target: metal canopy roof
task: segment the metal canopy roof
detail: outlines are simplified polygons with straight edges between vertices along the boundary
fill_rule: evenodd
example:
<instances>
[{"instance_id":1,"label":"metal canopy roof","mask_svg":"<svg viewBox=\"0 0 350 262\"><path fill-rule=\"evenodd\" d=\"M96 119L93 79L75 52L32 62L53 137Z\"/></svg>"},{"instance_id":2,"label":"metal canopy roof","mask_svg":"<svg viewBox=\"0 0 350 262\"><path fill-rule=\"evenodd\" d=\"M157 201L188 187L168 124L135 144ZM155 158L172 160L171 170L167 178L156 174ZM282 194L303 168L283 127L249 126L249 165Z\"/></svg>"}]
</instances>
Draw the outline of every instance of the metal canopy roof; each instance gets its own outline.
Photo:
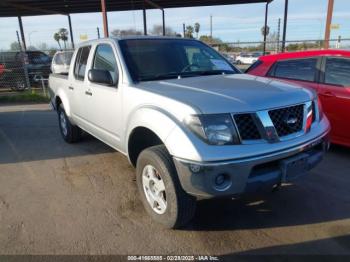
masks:
<instances>
[{"instance_id":1,"label":"metal canopy roof","mask_svg":"<svg viewBox=\"0 0 350 262\"><path fill-rule=\"evenodd\" d=\"M30 16L54 14L65 14L82 13L97 12L101 11L101 0L0 0L0 17ZM106 0L107 11L122 11L147 9L164 8L187 7L209 6L218 5L247 4L252 3L264 3L273 1L271 0L151 0Z\"/></svg>"}]
</instances>

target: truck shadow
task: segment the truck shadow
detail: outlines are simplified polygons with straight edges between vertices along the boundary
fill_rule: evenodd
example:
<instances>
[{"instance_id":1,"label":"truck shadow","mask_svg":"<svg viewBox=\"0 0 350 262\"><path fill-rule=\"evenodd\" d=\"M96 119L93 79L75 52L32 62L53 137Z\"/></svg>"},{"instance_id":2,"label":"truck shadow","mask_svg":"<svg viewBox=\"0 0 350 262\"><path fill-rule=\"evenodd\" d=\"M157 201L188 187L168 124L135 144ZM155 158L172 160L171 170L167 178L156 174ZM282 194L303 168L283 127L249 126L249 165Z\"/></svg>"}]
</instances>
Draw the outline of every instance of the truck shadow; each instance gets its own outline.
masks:
<instances>
[{"instance_id":1,"label":"truck shadow","mask_svg":"<svg viewBox=\"0 0 350 262\"><path fill-rule=\"evenodd\" d=\"M259 261L263 258L264 261L319 261L319 260L326 261L348 261L350 252L350 235L340 236L292 244L281 245L262 248L241 252L220 256L220 261L240 261L241 258L244 261ZM289 257L285 257L285 255L290 255Z\"/></svg>"},{"instance_id":2,"label":"truck shadow","mask_svg":"<svg viewBox=\"0 0 350 262\"><path fill-rule=\"evenodd\" d=\"M295 184L289 184L284 186L278 191L274 192L270 191L262 192L251 195L242 196L237 199L222 199L202 200L198 202L196 214L190 225L184 230L207 231L236 230L243 229L253 229L305 225L345 219L350 219L350 195L348 190L350 187L350 179L349 175L350 165L350 149L339 146L332 146L331 150L322 163L307 176L296 181Z\"/></svg>"},{"instance_id":3,"label":"truck shadow","mask_svg":"<svg viewBox=\"0 0 350 262\"><path fill-rule=\"evenodd\" d=\"M91 136L87 134L83 134L82 140L78 143L74 144L69 144L65 143L59 131L57 116L55 112L48 110L31 110L33 111L5 112L0 112L0 164L11 163L46 160L69 157L98 154L114 152L116 151Z\"/></svg>"}]
</instances>

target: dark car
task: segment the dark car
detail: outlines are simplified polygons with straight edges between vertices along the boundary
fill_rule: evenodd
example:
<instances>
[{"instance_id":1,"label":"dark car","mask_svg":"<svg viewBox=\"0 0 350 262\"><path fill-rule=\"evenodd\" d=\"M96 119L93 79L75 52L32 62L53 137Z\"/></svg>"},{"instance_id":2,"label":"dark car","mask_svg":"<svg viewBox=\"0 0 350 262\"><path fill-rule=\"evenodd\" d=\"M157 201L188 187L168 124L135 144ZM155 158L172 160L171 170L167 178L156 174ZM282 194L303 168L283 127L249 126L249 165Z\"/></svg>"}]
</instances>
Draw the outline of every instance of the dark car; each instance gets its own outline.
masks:
<instances>
[{"instance_id":1,"label":"dark car","mask_svg":"<svg viewBox=\"0 0 350 262\"><path fill-rule=\"evenodd\" d=\"M18 51L16 52L0 52L0 62L2 70L0 70L0 87L9 87L16 90L24 90L26 86L26 77L25 68L27 68L28 78L30 85L34 85L39 82L41 78L48 78L50 73L51 59L48 55L40 51L30 51L22 52Z\"/></svg>"}]
</instances>

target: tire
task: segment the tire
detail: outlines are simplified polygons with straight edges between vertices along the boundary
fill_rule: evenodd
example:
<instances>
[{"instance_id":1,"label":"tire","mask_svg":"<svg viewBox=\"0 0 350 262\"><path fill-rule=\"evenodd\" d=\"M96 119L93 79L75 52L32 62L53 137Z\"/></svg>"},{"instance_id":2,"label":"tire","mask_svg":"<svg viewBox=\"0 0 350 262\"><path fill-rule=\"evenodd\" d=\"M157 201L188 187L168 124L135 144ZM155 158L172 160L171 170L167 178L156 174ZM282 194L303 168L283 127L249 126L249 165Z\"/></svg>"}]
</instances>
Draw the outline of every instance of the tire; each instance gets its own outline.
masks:
<instances>
[{"instance_id":1,"label":"tire","mask_svg":"<svg viewBox=\"0 0 350 262\"><path fill-rule=\"evenodd\" d=\"M137 160L136 171L137 176L136 179L141 200L147 212L153 220L165 226L165 227L174 229L179 228L187 224L194 216L196 204L196 199L192 196L188 195L182 188L172 159L164 145L159 145L148 148L142 151ZM155 205L156 207L152 208L145 191L151 192L145 188L144 185L145 184L144 175L150 167L150 166L155 168L156 174L164 183L164 191L165 197L164 197L166 205L165 211L160 212L160 205Z\"/></svg>"},{"instance_id":2,"label":"tire","mask_svg":"<svg viewBox=\"0 0 350 262\"><path fill-rule=\"evenodd\" d=\"M79 140L81 136L81 130L79 127L72 125L70 121L65 112L64 108L60 105L57 110L58 114L58 119L60 132L64 140L68 143L73 143L79 141Z\"/></svg>"},{"instance_id":3,"label":"tire","mask_svg":"<svg viewBox=\"0 0 350 262\"><path fill-rule=\"evenodd\" d=\"M11 88L13 91L24 91L26 89L26 85L25 83L21 81L17 81L15 84L15 86Z\"/></svg>"}]
</instances>

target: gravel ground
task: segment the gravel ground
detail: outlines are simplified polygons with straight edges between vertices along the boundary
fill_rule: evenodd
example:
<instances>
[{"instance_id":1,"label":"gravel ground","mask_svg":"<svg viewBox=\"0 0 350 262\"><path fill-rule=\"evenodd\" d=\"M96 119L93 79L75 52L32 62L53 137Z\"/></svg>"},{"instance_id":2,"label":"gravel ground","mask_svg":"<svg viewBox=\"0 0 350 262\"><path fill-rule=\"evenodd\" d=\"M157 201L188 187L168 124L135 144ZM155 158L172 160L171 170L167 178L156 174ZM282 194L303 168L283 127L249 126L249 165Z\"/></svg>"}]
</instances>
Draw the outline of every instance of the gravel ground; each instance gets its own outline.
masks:
<instances>
[{"instance_id":1,"label":"gravel ground","mask_svg":"<svg viewBox=\"0 0 350 262\"><path fill-rule=\"evenodd\" d=\"M47 105L0 106L0 254L183 254L221 255L240 254L350 254L350 149L333 146L322 164L295 185L286 185L279 191L234 199L203 201L199 202L195 218L186 228L177 231L164 229L150 220L143 208L137 194L134 171L124 156L88 135L78 144L71 145L65 144L59 134L56 114L48 109Z\"/></svg>"}]
</instances>

